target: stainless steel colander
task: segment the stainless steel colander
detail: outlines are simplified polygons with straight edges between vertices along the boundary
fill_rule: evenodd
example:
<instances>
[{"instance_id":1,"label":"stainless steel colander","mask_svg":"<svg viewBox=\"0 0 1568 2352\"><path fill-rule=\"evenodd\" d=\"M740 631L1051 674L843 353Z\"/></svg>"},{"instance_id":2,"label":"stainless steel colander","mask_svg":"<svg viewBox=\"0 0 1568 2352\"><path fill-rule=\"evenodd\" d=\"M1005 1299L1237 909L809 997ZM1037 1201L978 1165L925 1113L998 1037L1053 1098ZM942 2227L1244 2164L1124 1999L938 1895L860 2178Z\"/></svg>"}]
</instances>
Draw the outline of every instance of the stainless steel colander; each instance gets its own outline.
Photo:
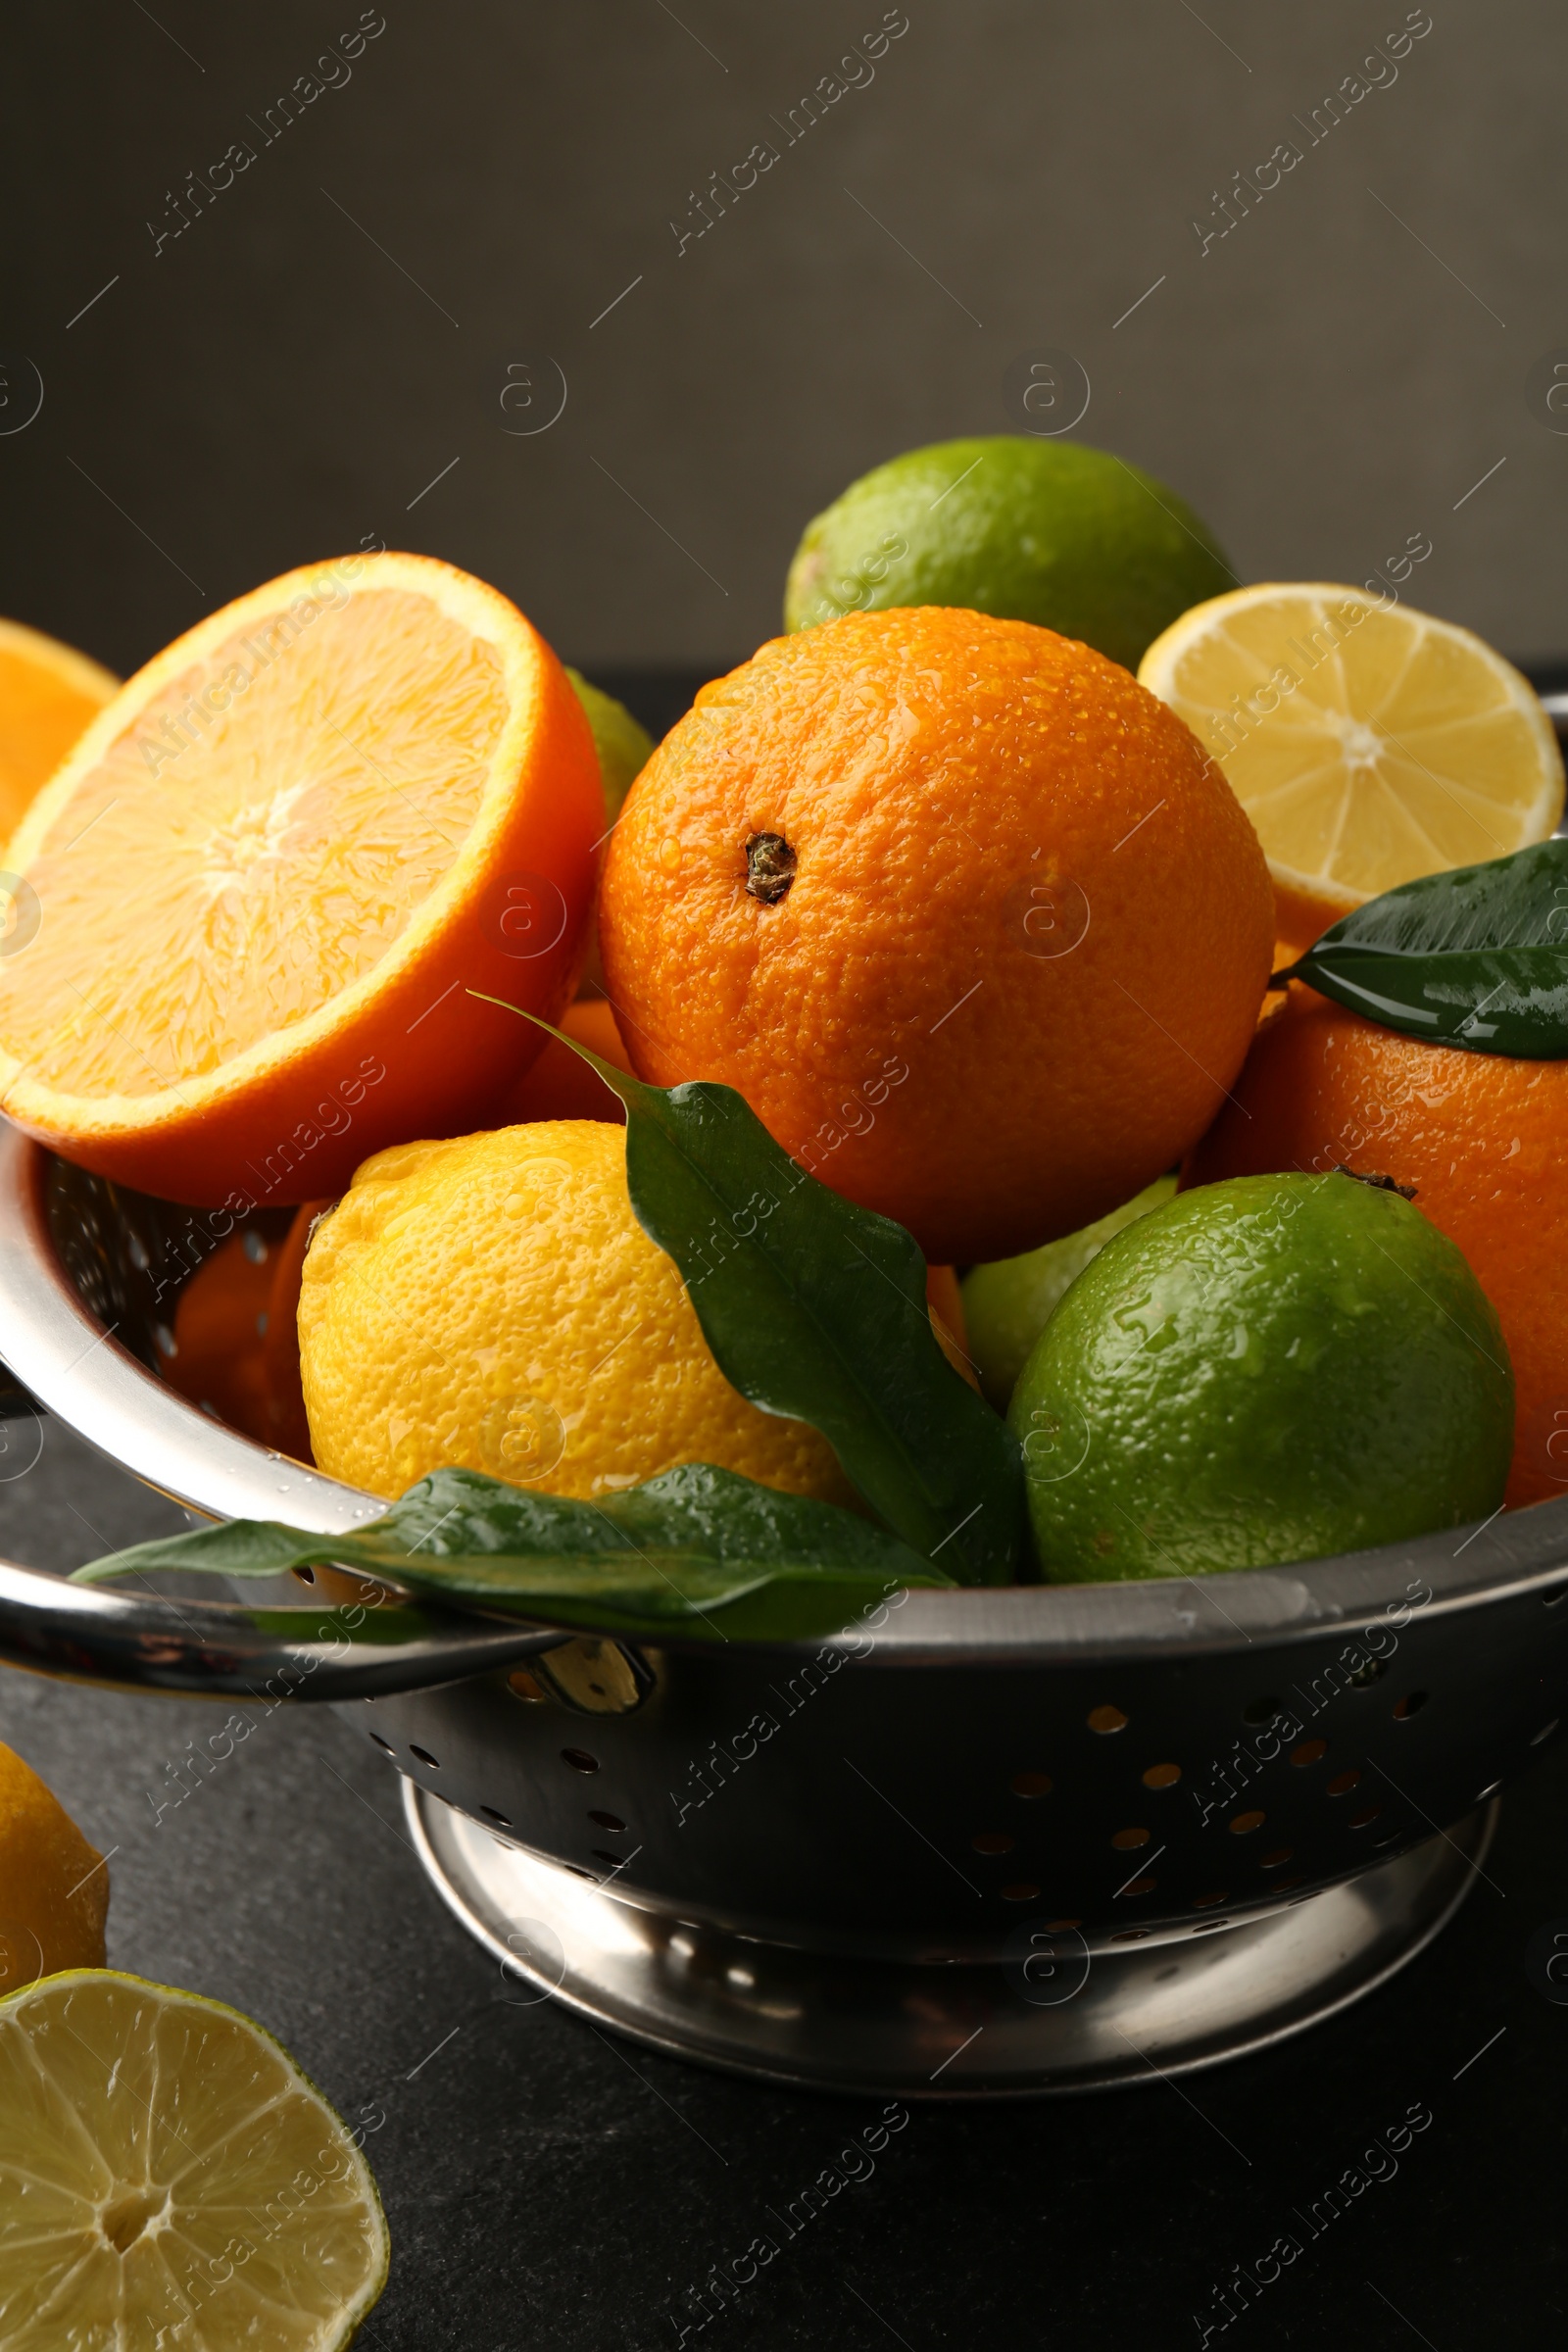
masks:
<instances>
[{"instance_id":1,"label":"stainless steel colander","mask_svg":"<svg viewBox=\"0 0 1568 2352\"><path fill-rule=\"evenodd\" d=\"M1150 1584L913 1592L821 1644L644 1647L405 1600L374 1612L376 1643L350 1637L337 1607L356 1586L327 1572L282 1608L128 1596L0 1566L0 1652L17 1664L144 1687L326 1700L400 1772L416 1850L449 1906L495 1954L511 2000L559 1996L623 2033L690 2057L796 2083L959 2096L1081 2089L1215 2062L1302 2028L1379 1984L1435 1934L1483 1869L1498 1790L1557 1731L1568 1689L1568 1497L1481 1527L1305 1565ZM104 1185L8 1132L0 1142L0 1350L26 1388L111 1458L196 1510L345 1532L381 1507L367 1496L251 1443L181 1400L156 1370L179 1284L216 1241L209 1219Z\"/></svg>"}]
</instances>

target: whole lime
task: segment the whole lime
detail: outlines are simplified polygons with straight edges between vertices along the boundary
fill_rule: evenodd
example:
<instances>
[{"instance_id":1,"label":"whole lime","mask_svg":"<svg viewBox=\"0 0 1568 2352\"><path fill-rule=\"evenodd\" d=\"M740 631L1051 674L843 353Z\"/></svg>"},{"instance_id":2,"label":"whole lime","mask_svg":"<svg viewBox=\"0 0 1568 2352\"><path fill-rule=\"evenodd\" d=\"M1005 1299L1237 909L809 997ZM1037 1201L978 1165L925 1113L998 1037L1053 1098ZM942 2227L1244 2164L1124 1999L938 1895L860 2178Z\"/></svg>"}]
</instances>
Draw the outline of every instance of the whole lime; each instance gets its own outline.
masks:
<instances>
[{"instance_id":1,"label":"whole lime","mask_svg":"<svg viewBox=\"0 0 1568 2352\"><path fill-rule=\"evenodd\" d=\"M974 1266L962 1280L961 1295L968 1348L984 1394L1000 1412L1005 1413L1018 1378L1052 1313L1074 1280L1114 1235L1175 1195L1176 1177L1162 1176L1127 1202L1084 1228L1016 1256Z\"/></svg>"},{"instance_id":2,"label":"whole lime","mask_svg":"<svg viewBox=\"0 0 1568 2352\"><path fill-rule=\"evenodd\" d=\"M564 665L565 673L589 721L600 767L605 800L607 832L613 829L631 785L656 749L652 737L623 704L594 685L572 666ZM601 997L605 985L595 921L591 928L580 982L581 993Z\"/></svg>"},{"instance_id":3,"label":"whole lime","mask_svg":"<svg viewBox=\"0 0 1568 2352\"><path fill-rule=\"evenodd\" d=\"M1484 1518L1501 1503L1512 1446L1515 1384L1497 1317L1458 1249L1399 1195L1338 1172L1249 1177L1191 1190L1124 1230L1100 1252L1061 1299L1020 1377L1008 1417L1024 1447L1032 1529L1046 1578L1062 1582L1193 1574L1300 1560L1399 1540Z\"/></svg>"},{"instance_id":4,"label":"whole lime","mask_svg":"<svg viewBox=\"0 0 1568 2352\"><path fill-rule=\"evenodd\" d=\"M607 824L612 825L633 780L654 752L653 739L623 704L592 684L579 672L567 664L564 671L587 716L599 759L606 800Z\"/></svg>"},{"instance_id":5,"label":"whole lime","mask_svg":"<svg viewBox=\"0 0 1568 2352\"><path fill-rule=\"evenodd\" d=\"M1174 492L1140 469L1086 444L1003 435L953 440L905 453L862 476L808 525L790 568L785 599L785 629L792 631L856 611L925 605L964 608L1050 627L1133 669L1155 637L1187 609L1236 586L1236 576L1207 528Z\"/></svg>"}]
</instances>

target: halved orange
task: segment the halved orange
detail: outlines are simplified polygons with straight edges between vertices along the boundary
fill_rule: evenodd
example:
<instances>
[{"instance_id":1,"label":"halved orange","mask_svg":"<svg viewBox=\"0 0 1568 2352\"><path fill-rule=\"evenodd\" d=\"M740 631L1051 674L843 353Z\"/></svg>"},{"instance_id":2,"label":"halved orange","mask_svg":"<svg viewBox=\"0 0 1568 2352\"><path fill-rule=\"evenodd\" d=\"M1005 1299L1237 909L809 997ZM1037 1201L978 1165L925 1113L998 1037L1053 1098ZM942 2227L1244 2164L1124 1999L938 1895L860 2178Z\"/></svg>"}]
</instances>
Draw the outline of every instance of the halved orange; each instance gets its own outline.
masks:
<instances>
[{"instance_id":1,"label":"halved orange","mask_svg":"<svg viewBox=\"0 0 1568 2352\"><path fill-rule=\"evenodd\" d=\"M7 930L0 942L0 1106L23 1127L80 1164L152 1193L230 1212L333 1195L366 1157L395 1142L468 1132L540 1048L542 1032L467 993L473 989L556 1018L571 997L586 939L604 800L589 725L555 655L505 596L448 564L424 557L383 553L300 568L211 615L136 674L89 727L14 837Z\"/></svg>"},{"instance_id":2,"label":"halved orange","mask_svg":"<svg viewBox=\"0 0 1568 2352\"><path fill-rule=\"evenodd\" d=\"M18 622L0 619L0 842L9 839L37 791L45 783L94 716L118 691L120 682L111 672L66 644Z\"/></svg>"}]
</instances>

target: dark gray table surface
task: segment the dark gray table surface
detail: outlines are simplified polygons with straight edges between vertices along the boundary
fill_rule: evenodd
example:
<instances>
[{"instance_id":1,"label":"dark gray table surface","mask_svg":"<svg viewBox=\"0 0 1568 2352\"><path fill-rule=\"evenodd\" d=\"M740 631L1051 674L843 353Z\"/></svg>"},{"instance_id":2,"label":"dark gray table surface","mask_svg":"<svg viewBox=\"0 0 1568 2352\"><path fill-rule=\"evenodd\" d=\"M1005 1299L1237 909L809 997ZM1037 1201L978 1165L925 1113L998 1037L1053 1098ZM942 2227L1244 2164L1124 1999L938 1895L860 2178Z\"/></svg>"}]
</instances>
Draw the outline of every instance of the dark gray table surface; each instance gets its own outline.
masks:
<instances>
[{"instance_id":1,"label":"dark gray table surface","mask_svg":"<svg viewBox=\"0 0 1568 2352\"><path fill-rule=\"evenodd\" d=\"M1381 1992L1271 2055L1108 2096L988 2107L916 2105L868 2177L848 2187L701 2331L685 2297L815 2178L882 2103L783 2094L651 2055L548 2003L524 2006L443 1908L406 1844L394 1772L326 1709L278 1708L186 1802L156 1813L187 1740L211 1724L203 1705L107 1694L11 1672L0 1676L0 1734L45 1776L93 1841L112 1855L111 1963L233 2002L277 2034L346 2117L364 2122L394 2237L390 2287L360 2340L372 2352L588 2352L688 2346L856 2352L1081 2345L1200 2346L1214 2291L1289 2230L1305 2249L1213 2343L1300 2346L1302 2352L1451 2352L1560 2341L1568 2299L1563 2213L1568 2016L1526 1978L1525 1946L1544 1923L1568 1924L1568 1749L1559 1745L1509 1796L1484 1882L1437 1944ZM33 1467L34 1425L13 1423L0 1485L0 1553L62 1570L182 1518L48 1420ZM1298 2217L1413 2107L1431 2110L1430 2126L1314 2239Z\"/></svg>"}]
</instances>

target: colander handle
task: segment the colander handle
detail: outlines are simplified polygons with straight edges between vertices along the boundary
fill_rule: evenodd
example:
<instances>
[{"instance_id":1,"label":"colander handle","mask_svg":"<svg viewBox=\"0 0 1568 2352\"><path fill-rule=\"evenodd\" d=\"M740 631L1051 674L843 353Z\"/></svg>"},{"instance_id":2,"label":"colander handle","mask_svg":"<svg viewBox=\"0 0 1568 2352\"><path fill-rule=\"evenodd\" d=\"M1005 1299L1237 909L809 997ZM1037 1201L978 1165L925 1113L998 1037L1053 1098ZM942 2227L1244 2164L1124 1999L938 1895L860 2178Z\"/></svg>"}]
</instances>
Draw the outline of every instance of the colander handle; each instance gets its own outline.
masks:
<instances>
[{"instance_id":1,"label":"colander handle","mask_svg":"<svg viewBox=\"0 0 1568 2352\"><path fill-rule=\"evenodd\" d=\"M322 1595L313 1606L196 1602L72 1584L57 1577L0 1560L0 1660L17 1668L112 1687L275 1702L280 1699L334 1701L381 1695L449 1683L499 1668L571 1639L561 1631L412 1602L374 1582L332 1571L315 1572Z\"/></svg>"}]
</instances>

